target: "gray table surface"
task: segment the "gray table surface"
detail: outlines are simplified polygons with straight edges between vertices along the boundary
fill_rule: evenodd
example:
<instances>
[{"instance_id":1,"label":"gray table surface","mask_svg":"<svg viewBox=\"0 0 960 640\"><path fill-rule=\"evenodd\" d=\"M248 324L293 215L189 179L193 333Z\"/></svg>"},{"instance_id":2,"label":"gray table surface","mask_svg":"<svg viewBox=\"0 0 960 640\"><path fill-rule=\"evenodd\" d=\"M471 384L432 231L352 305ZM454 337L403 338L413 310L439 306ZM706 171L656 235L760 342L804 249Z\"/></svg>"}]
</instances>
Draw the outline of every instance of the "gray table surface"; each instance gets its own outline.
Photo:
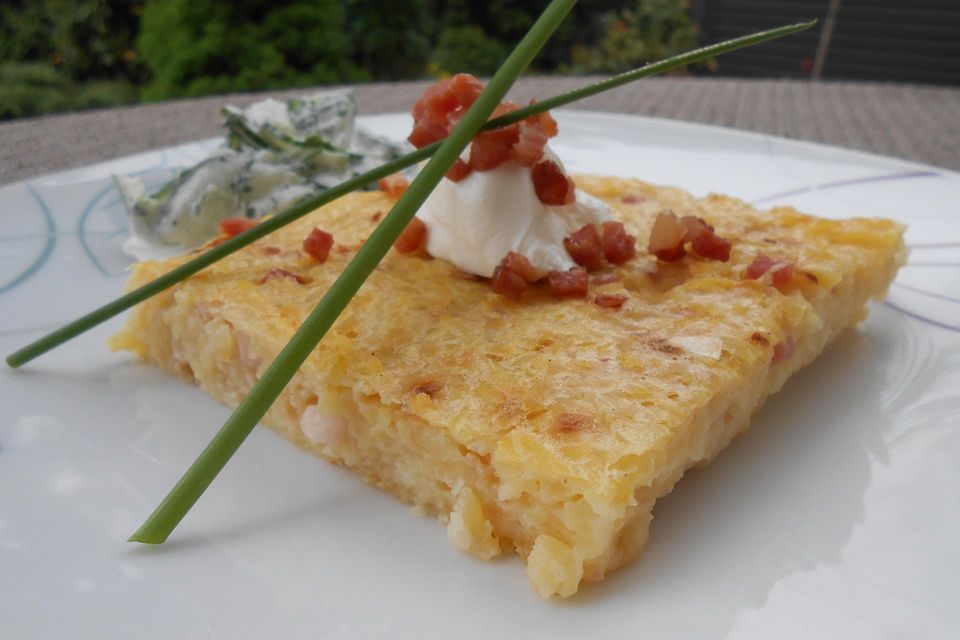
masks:
<instances>
[{"instance_id":1,"label":"gray table surface","mask_svg":"<svg viewBox=\"0 0 960 640\"><path fill-rule=\"evenodd\" d=\"M960 88L884 83L795 81L667 77L647 79L573 104L573 108L643 115L709 124L834 145L918 161L960 171ZM90 164L125 155L218 135L220 128L219 108L227 103L243 106L266 96L298 95L310 90L300 89L292 91L210 97L10 121L0 124L0 184L30 179L47 173ZM364 114L407 111L428 81L362 84L355 88L359 111ZM537 77L520 80L510 96L519 102L567 91L596 78L574 77Z\"/></svg>"}]
</instances>

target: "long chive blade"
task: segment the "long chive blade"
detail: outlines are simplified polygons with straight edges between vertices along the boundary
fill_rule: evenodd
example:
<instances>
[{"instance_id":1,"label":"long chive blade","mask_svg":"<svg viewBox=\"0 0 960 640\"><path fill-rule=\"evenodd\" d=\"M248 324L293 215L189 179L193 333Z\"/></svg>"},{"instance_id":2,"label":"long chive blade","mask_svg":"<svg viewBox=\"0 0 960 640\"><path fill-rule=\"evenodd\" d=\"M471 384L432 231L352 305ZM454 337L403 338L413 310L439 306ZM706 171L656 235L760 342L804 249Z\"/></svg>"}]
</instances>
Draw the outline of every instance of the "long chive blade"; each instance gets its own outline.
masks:
<instances>
[{"instance_id":1,"label":"long chive blade","mask_svg":"<svg viewBox=\"0 0 960 640\"><path fill-rule=\"evenodd\" d=\"M225 465L266 412L388 251L420 207L469 143L481 129L519 75L523 72L573 6L577 0L553 0L495 74L481 94L391 210L373 232L261 378L187 472L130 540L145 543L159 544L165 540Z\"/></svg>"},{"instance_id":2,"label":"long chive blade","mask_svg":"<svg viewBox=\"0 0 960 640\"><path fill-rule=\"evenodd\" d=\"M601 81L528 105L506 115L490 121L490 128L501 127L520 121L545 109L551 109L619 87L642 78L662 73L695 63L714 56L776 39L811 28L817 21L812 21L792 24L736 38L693 50L622 73Z\"/></svg>"},{"instance_id":3,"label":"long chive blade","mask_svg":"<svg viewBox=\"0 0 960 640\"><path fill-rule=\"evenodd\" d=\"M209 250L154 280L81 317L12 353L6 359L8 366L17 368L65 342L187 278L219 260L326 204L372 182L407 168L433 155L440 146L439 141L344 182L320 194L311 197L289 209L262 222L255 227ZM738 49L755 45L811 28L817 21L793 24L721 42L650 64L536 103L485 123L484 129L501 127L517 122L531 115L574 102L646 77L662 73Z\"/></svg>"}]
</instances>

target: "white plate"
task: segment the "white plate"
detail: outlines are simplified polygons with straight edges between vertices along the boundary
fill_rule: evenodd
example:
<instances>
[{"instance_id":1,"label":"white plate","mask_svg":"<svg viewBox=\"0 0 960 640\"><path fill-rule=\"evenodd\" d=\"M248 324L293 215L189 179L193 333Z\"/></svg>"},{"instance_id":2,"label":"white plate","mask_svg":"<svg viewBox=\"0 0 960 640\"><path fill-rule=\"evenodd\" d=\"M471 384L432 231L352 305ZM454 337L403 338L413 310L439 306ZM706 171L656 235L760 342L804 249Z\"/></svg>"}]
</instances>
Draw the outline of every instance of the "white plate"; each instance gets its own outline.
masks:
<instances>
[{"instance_id":1,"label":"white plate","mask_svg":"<svg viewBox=\"0 0 960 640\"><path fill-rule=\"evenodd\" d=\"M860 329L848 332L766 404L750 430L706 469L692 472L656 507L651 540L641 560L565 602L542 602L529 587L517 557L486 564L450 548L443 527L350 475L287 444L268 429L258 429L165 546L148 547L125 542L229 414L190 386L103 347L121 321L113 321L24 367L0 372L0 635L19 638L312 638L591 637L804 638L949 637L960 625L960 428L960 175L945 170L831 148L677 122L569 111L560 113L562 133L555 147L573 171L635 176L704 193L722 191L765 206L786 203L823 216L880 215L907 222L912 253L886 304L874 304ZM0 351L4 354L120 293L127 261L118 248L126 225L109 173L142 173L154 184L204 153L209 141L121 159L0 189ZM407 116L393 115L366 119L375 131L401 138L409 126Z\"/></svg>"}]
</instances>

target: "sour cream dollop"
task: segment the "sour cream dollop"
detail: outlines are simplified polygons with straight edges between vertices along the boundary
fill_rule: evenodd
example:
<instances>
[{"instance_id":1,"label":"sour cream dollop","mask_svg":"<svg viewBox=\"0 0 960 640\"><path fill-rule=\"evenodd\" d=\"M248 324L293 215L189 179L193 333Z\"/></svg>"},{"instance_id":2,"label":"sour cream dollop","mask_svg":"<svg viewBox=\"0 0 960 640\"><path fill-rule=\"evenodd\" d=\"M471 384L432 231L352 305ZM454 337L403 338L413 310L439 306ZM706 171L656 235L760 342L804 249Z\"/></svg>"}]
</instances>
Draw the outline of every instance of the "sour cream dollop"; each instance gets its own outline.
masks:
<instances>
[{"instance_id":1,"label":"sour cream dollop","mask_svg":"<svg viewBox=\"0 0 960 640\"><path fill-rule=\"evenodd\" d=\"M530 168L508 161L489 171L473 171L459 183L444 178L427 199L417 215L428 227L427 251L435 257L446 259L462 270L489 278L510 250L525 256L538 272L565 271L576 265L564 247L564 238L588 223L600 223L610 219L609 208L600 200L577 189L575 203L556 206L543 204L536 195ZM564 168L559 158L547 146L542 158L552 160Z\"/></svg>"}]
</instances>

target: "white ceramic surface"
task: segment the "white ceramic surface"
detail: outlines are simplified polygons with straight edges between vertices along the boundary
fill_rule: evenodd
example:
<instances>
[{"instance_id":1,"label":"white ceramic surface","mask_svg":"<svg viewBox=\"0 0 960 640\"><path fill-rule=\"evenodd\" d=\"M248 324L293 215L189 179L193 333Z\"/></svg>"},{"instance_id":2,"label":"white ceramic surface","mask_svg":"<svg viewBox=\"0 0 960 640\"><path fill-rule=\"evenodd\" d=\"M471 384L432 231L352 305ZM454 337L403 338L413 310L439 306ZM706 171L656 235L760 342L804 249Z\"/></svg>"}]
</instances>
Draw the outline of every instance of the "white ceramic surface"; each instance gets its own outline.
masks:
<instances>
[{"instance_id":1,"label":"white ceramic surface","mask_svg":"<svg viewBox=\"0 0 960 640\"><path fill-rule=\"evenodd\" d=\"M485 564L449 547L443 527L339 469L297 450L266 429L258 429L166 545L151 548L125 542L229 414L199 391L103 347L119 318L17 371L0 370L0 636L7 638L387 638L532 637L569 638L953 638L960 625L960 209L960 175L944 170L837 149L677 122L566 111L555 147L572 171L634 176L703 193L721 191L764 206L785 203L825 216L880 215L907 222L912 253L886 304L874 304L860 329L848 332L766 404L751 429L706 469L689 473L656 507L651 541L641 560L565 602L542 602L529 587L516 556ZM119 293L128 261L118 248L126 226L109 173L139 173L158 184L177 166L203 155L209 141L122 159L0 188L0 351L4 354ZM365 120L375 131L401 138L409 124L398 114Z\"/></svg>"}]
</instances>

